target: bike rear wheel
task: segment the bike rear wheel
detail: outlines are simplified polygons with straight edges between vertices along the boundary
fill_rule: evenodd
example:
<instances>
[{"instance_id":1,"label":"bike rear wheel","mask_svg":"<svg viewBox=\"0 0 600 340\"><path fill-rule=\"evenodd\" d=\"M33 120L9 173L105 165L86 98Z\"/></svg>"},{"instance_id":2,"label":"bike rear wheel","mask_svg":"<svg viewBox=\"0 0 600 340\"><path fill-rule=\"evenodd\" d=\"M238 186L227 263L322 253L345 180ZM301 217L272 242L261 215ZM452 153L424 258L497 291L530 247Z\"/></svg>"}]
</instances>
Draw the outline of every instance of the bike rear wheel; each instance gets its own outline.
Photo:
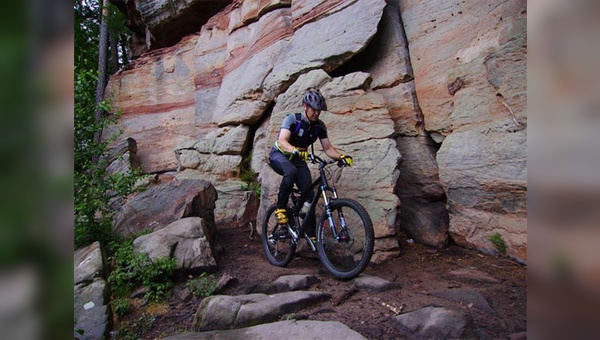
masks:
<instances>
[{"instance_id":1,"label":"bike rear wheel","mask_svg":"<svg viewBox=\"0 0 600 340\"><path fill-rule=\"evenodd\" d=\"M287 226L282 226L278 224L275 212L277 208L275 204L268 208L263 222L261 238L264 250L268 261L273 265L281 267L287 266L292 260L295 254L296 246L292 241L292 237L288 231ZM291 216L288 216L288 220L292 221Z\"/></svg>"},{"instance_id":2,"label":"bike rear wheel","mask_svg":"<svg viewBox=\"0 0 600 340\"><path fill-rule=\"evenodd\" d=\"M333 224L332 226L326 214L322 214L318 223L317 238L317 247L319 255L323 264L336 278L346 280L358 276L366 267L369 263L373 253L374 243L374 232L371 219L364 207L356 201L349 199L336 199L329 202L332 213ZM335 228L338 238L334 237L332 228ZM346 228L342 228L342 216L345 223Z\"/></svg>"}]
</instances>

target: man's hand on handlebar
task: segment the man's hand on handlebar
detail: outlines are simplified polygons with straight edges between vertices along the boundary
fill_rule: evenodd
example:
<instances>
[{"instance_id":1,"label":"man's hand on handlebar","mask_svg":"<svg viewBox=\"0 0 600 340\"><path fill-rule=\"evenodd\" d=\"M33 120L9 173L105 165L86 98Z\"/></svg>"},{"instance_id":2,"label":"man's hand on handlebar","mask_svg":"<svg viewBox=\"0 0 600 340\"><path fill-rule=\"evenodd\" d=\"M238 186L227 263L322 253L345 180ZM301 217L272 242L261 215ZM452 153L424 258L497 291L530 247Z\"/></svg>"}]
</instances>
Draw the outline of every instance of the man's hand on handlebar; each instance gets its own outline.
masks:
<instances>
[{"instance_id":1,"label":"man's hand on handlebar","mask_svg":"<svg viewBox=\"0 0 600 340\"><path fill-rule=\"evenodd\" d=\"M295 148L292 153L292 155L296 156L305 161L307 160L309 155L308 151L304 150L300 150L297 148Z\"/></svg>"},{"instance_id":2,"label":"man's hand on handlebar","mask_svg":"<svg viewBox=\"0 0 600 340\"><path fill-rule=\"evenodd\" d=\"M347 155L341 155L340 158L343 163L347 166L352 167L353 163L353 160L351 156Z\"/></svg>"}]
</instances>

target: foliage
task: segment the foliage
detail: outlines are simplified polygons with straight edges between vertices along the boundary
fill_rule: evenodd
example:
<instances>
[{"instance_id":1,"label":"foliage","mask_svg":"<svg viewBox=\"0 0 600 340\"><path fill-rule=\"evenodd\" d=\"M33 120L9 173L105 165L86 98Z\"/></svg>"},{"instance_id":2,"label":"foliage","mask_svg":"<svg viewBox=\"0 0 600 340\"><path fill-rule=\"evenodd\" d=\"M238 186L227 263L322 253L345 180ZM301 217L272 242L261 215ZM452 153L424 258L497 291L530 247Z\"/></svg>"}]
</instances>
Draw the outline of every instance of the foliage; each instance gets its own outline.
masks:
<instances>
[{"instance_id":1,"label":"foliage","mask_svg":"<svg viewBox=\"0 0 600 340\"><path fill-rule=\"evenodd\" d=\"M490 242L492 242L498 251L503 254L506 254L506 246L505 242L500 233L495 233L489 237Z\"/></svg>"},{"instance_id":2,"label":"foliage","mask_svg":"<svg viewBox=\"0 0 600 340\"><path fill-rule=\"evenodd\" d=\"M74 148L75 172L74 176L75 182L75 232L74 239L76 248L98 241L106 245L115 238L112 233L112 210L110 204L113 199L125 196L132 192L136 180L140 177L141 171L111 174L106 170L108 160L102 156L108 151L109 144L113 142L119 134L114 135L99 142L94 142L94 134L104 130L111 124L115 123L118 115L103 118L100 122L96 123L91 115L82 107L76 107L75 128L75 143ZM107 109L108 105L104 101L101 106ZM92 110L92 105L87 107ZM94 161L97 157L100 161Z\"/></svg>"},{"instance_id":3,"label":"foliage","mask_svg":"<svg viewBox=\"0 0 600 340\"><path fill-rule=\"evenodd\" d=\"M198 278L187 281L186 286L195 297L202 298L210 296L216 291L217 287L217 281L214 275L208 275L204 271Z\"/></svg>"},{"instance_id":4,"label":"foliage","mask_svg":"<svg viewBox=\"0 0 600 340\"><path fill-rule=\"evenodd\" d=\"M251 161L251 156L247 156L242 160L242 164L240 168L240 180L244 182L240 188L245 191L250 191L254 192L257 197L260 197L261 193L261 185L258 179L258 174L250 167Z\"/></svg>"},{"instance_id":5,"label":"foliage","mask_svg":"<svg viewBox=\"0 0 600 340\"><path fill-rule=\"evenodd\" d=\"M117 334L118 339L129 340L135 340L139 339L141 335L150 331L156 318L156 317L152 315L148 315L144 314L139 319L134 322L121 327L120 328Z\"/></svg>"},{"instance_id":6,"label":"foliage","mask_svg":"<svg viewBox=\"0 0 600 340\"><path fill-rule=\"evenodd\" d=\"M288 313L290 314L286 314L281 317L280 320L285 321L293 320L297 320L298 318L298 314L294 313Z\"/></svg>"},{"instance_id":7,"label":"foliage","mask_svg":"<svg viewBox=\"0 0 600 340\"><path fill-rule=\"evenodd\" d=\"M98 48L99 26L99 6L97 0L76 0L74 4L74 20L75 66L75 73L86 70L90 70L95 71L98 65ZM96 82L90 84L95 92Z\"/></svg>"},{"instance_id":8,"label":"foliage","mask_svg":"<svg viewBox=\"0 0 600 340\"><path fill-rule=\"evenodd\" d=\"M88 70L96 70L98 66L98 52L100 17L100 9L98 0L76 0L74 4L75 44L75 62L76 74L78 68ZM106 21L110 35L120 42L125 42L132 33L126 26L126 17L116 6L109 2L107 6L108 14ZM119 66L122 66L128 63L127 54L127 47L122 43L115 52L110 54L118 56ZM113 73L117 71L113 69ZM94 83L94 90L96 84Z\"/></svg>"},{"instance_id":9,"label":"foliage","mask_svg":"<svg viewBox=\"0 0 600 340\"><path fill-rule=\"evenodd\" d=\"M115 299L114 299L110 302L112 306L114 312L117 316L121 317L127 313L130 309L131 307L131 303L129 299L125 298L117 298Z\"/></svg>"},{"instance_id":10,"label":"foliage","mask_svg":"<svg viewBox=\"0 0 600 340\"><path fill-rule=\"evenodd\" d=\"M114 254L110 258L113 267L108 279L114 296L119 297L124 297L131 293L133 290L141 285L147 289L145 298L150 301L159 301L164 299L172 286L172 278L177 266L176 259L172 258L163 257L151 260L147 253L139 252L135 252L133 248L133 239L129 239L119 244L112 244L115 248Z\"/></svg>"},{"instance_id":11,"label":"foliage","mask_svg":"<svg viewBox=\"0 0 600 340\"><path fill-rule=\"evenodd\" d=\"M75 226L75 248L97 241L106 244L113 240L110 201L117 197L122 197L131 192L136 180L139 176L139 172L131 172L123 174L110 174L106 171L107 161L100 157L108 151L108 147L120 134L116 134L99 142L95 142L94 137L116 122L118 113L96 121L95 114L97 107L108 113L112 109L107 101L96 103L96 88L98 79L96 70L98 65L99 9L97 0L79 0L74 3L75 19L75 66L74 99L75 107L74 132ZM113 9L108 21L114 32L124 33L118 29L119 25L123 26L123 21ZM100 158L100 162L94 161Z\"/></svg>"}]
</instances>

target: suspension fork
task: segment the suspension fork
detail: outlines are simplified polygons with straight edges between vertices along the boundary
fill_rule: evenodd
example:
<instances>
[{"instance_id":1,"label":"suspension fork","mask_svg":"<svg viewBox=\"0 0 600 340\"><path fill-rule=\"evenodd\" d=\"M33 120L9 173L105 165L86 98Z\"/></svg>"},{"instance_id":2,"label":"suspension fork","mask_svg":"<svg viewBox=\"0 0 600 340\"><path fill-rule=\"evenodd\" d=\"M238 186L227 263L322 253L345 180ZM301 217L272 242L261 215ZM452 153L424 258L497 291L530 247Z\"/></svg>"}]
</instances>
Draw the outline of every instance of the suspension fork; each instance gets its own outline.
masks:
<instances>
[{"instance_id":1,"label":"suspension fork","mask_svg":"<svg viewBox=\"0 0 600 340\"><path fill-rule=\"evenodd\" d=\"M326 193L326 191L332 192L334 200L338 198L337 194L337 190L333 187L325 186L321 186L321 191L325 204L325 208L329 223L333 236L337 241L342 240L346 240L348 236L346 230L347 227L343 213L340 209L338 212L338 215L340 220L341 228L341 233L338 233L338 229L336 227L335 222L333 218L333 213L330 206L330 202L329 198Z\"/></svg>"}]
</instances>

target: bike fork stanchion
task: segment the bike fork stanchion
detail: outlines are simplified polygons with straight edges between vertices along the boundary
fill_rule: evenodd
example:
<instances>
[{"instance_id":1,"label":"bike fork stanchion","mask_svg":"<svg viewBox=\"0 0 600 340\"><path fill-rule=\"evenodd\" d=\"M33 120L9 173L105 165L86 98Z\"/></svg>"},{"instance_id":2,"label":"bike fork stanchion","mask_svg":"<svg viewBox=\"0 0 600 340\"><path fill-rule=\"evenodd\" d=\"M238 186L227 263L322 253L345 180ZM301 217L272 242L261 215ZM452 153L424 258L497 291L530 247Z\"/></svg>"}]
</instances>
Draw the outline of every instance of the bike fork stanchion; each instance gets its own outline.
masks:
<instances>
[{"instance_id":1,"label":"bike fork stanchion","mask_svg":"<svg viewBox=\"0 0 600 340\"><path fill-rule=\"evenodd\" d=\"M328 217L329 226L332 232L333 239L337 241L338 239L338 235L337 230L333 217L333 212L328 208L326 209L327 219Z\"/></svg>"},{"instance_id":2,"label":"bike fork stanchion","mask_svg":"<svg viewBox=\"0 0 600 340\"><path fill-rule=\"evenodd\" d=\"M340 221L340 233L336 236L336 240L340 241L347 241L349 236L347 230L347 226L343 213L340 208L338 212Z\"/></svg>"}]
</instances>

